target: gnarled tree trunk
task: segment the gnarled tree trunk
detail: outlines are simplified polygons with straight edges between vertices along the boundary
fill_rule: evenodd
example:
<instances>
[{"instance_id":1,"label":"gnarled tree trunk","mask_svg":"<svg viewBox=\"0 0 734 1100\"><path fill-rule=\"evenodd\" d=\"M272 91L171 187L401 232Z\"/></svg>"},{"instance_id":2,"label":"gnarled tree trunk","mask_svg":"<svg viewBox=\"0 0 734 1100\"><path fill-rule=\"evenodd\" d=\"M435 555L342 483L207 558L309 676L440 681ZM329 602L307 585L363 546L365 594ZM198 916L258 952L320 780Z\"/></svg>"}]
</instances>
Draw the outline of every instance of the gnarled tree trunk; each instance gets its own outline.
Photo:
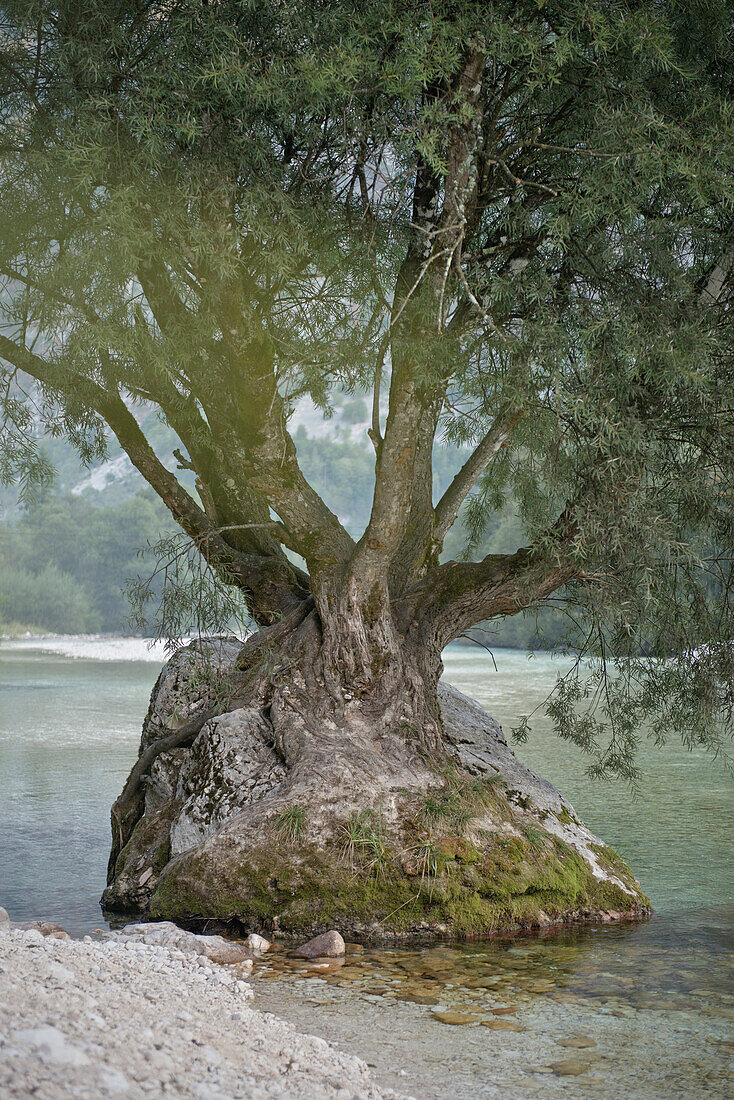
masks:
<instances>
[{"instance_id":1,"label":"gnarled tree trunk","mask_svg":"<svg viewBox=\"0 0 734 1100\"><path fill-rule=\"evenodd\" d=\"M628 869L583 827L558 792L523 768L510 753L499 728L475 705L439 685L441 666L439 639L421 634L418 618L401 619L373 594L373 604L360 602L357 585L323 592L319 610L312 600L241 645L233 639L211 639L182 649L161 674L146 722L138 767L113 810L113 845L104 905L195 924L206 921L301 936L334 925L353 936L483 935L500 928L537 926L611 911L619 915L643 915L648 904Z\"/></svg>"}]
</instances>

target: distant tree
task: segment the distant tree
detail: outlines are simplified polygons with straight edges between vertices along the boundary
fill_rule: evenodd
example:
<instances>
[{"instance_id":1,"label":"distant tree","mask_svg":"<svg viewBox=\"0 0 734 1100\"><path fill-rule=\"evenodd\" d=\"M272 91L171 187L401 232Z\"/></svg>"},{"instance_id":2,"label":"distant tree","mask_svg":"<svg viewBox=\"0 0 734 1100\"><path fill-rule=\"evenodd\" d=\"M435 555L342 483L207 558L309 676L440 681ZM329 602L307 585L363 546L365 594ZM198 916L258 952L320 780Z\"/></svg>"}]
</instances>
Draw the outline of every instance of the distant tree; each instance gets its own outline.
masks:
<instances>
[{"instance_id":1,"label":"distant tree","mask_svg":"<svg viewBox=\"0 0 734 1100\"><path fill-rule=\"evenodd\" d=\"M123 593L128 582L155 564L154 548L161 539L172 534L176 525L158 499L147 489L116 505L96 505L81 497L46 494L23 510L17 518L0 525L0 568L9 578L11 570L19 567L37 579L35 590L45 589L60 571L83 596L86 615L71 615L66 623L56 614L53 626L45 613L42 618L34 617L40 607L32 585L24 585L17 589L9 579L6 586L13 591L14 618L17 622L66 632L85 631L119 632L130 628L131 608ZM160 581L152 583L152 594L160 595Z\"/></svg>"},{"instance_id":2,"label":"distant tree","mask_svg":"<svg viewBox=\"0 0 734 1100\"><path fill-rule=\"evenodd\" d=\"M74 577L52 565L46 565L40 572L34 573L22 566L3 563L0 572L0 624L8 624L17 627L35 627L58 633L72 633L93 632L100 628L100 618L92 606L87 593Z\"/></svg>"},{"instance_id":3,"label":"distant tree","mask_svg":"<svg viewBox=\"0 0 734 1100\"><path fill-rule=\"evenodd\" d=\"M99 0L73 3L14 0L0 4L0 271L3 277L3 472L28 480L46 473L28 431L37 419L73 440L84 460L101 453L107 426L221 582L241 590L259 632L243 647L241 697L268 707L291 769L360 777L402 755L404 742L440 759L443 740L436 691L444 645L476 623L541 605L561 589L598 665L592 680L565 681L552 706L559 731L592 749L598 771L630 774L639 725L715 745L732 717L731 576L734 458L731 370L733 232L732 5L729 1L616 4L592 0L430 3ZM353 538L302 473L287 422L303 394L327 411L334 388L371 393L374 491L367 529ZM464 503L471 537L480 540L487 513L517 500L526 546L473 561L438 563L444 540ZM198 501L159 460L135 417L140 402L155 406L180 439L180 464L197 475ZM434 439L471 446L471 453L437 503L432 499ZM643 635L657 654L675 654L676 661L632 661Z\"/></svg>"}]
</instances>

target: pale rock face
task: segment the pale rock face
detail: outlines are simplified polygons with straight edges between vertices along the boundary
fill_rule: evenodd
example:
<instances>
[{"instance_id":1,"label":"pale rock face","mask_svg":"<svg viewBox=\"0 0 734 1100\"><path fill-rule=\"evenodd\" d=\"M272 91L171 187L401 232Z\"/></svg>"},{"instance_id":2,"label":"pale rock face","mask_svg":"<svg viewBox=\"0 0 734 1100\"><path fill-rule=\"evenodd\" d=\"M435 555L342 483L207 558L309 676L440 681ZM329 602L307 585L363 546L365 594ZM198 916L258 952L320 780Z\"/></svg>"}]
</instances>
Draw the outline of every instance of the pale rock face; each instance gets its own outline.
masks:
<instances>
[{"instance_id":1,"label":"pale rock face","mask_svg":"<svg viewBox=\"0 0 734 1100\"><path fill-rule=\"evenodd\" d=\"M183 807L171 830L171 851L174 856L200 843L240 810L274 790L284 778L285 770L281 760L269 744L270 728L258 711L243 708L222 715L209 721L202 729L182 765L178 777L176 797Z\"/></svg>"},{"instance_id":2,"label":"pale rock face","mask_svg":"<svg viewBox=\"0 0 734 1100\"><path fill-rule=\"evenodd\" d=\"M245 942L246 947L251 951L253 955L258 956L265 954L269 949L271 944L266 938L252 932L246 939Z\"/></svg>"},{"instance_id":3,"label":"pale rock face","mask_svg":"<svg viewBox=\"0 0 734 1100\"><path fill-rule=\"evenodd\" d=\"M192 953L218 963L239 963L252 965L252 953L246 944L230 942L217 935L205 936L185 931L171 922L164 921L152 923L136 923L125 926L121 931L122 937L128 937L136 943L173 948L188 953Z\"/></svg>"},{"instance_id":4,"label":"pale rock face","mask_svg":"<svg viewBox=\"0 0 734 1100\"><path fill-rule=\"evenodd\" d=\"M593 874L599 881L608 881L633 896L633 891L617 877L600 866L592 845L599 846L603 844L577 817L571 805L551 782L537 775L519 761L511 751L501 728L478 703L452 687L441 683L439 690L439 700L446 739L455 748L457 763L475 775L497 774L501 777L508 800L535 817L545 830L563 840L574 848L590 866Z\"/></svg>"},{"instance_id":5,"label":"pale rock face","mask_svg":"<svg viewBox=\"0 0 734 1100\"><path fill-rule=\"evenodd\" d=\"M2 907L0 907L0 933L9 932L10 930L10 924L11 924L9 916L6 910Z\"/></svg>"},{"instance_id":6,"label":"pale rock face","mask_svg":"<svg viewBox=\"0 0 734 1100\"><path fill-rule=\"evenodd\" d=\"M234 667L242 644L238 639L230 637L213 637L199 640L179 649L166 664L160 674L152 693L148 713L144 722L141 750L162 736L171 728L175 729L184 725L203 709L209 708L215 703L210 674L226 673ZM154 813L175 793L179 769L188 750L182 749L165 753L156 760L151 771L151 780L146 789L146 813Z\"/></svg>"},{"instance_id":7,"label":"pale rock face","mask_svg":"<svg viewBox=\"0 0 734 1100\"><path fill-rule=\"evenodd\" d=\"M56 1027L49 1025L42 1025L31 1028L19 1029L11 1033L11 1040L20 1045L31 1048L43 1063L77 1067L89 1065L90 1059L80 1046L70 1041L67 1036Z\"/></svg>"}]
</instances>

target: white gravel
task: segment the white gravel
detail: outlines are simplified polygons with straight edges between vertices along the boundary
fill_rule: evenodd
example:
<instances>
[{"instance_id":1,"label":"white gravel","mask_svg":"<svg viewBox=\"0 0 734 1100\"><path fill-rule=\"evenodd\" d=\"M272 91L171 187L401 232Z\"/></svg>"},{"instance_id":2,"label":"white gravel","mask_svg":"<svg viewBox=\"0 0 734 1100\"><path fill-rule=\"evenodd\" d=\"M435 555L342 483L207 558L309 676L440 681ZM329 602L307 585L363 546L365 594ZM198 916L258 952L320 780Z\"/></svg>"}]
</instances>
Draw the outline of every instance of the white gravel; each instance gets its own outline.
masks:
<instances>
[{"instance_id":1,"label":"white gravel","mask_svg":"<svg viewBox=\"0 0 734 1100\"><path fill-rule=\"evenodd\" d=\"M313 1100L401 1100L396 1092L377 1088L365 1063L316 1037L305 1035L275 1016L248 1007L253 993L236 966L221 966L174 949L129 942L122 938L104 942L57 940L33 930L0 934L0 1093L1 1097L41 1100L96 1100L101 1097L171 1097L195 1100L264 1100L294 1098Z\"/></svg>"}]
</instances>

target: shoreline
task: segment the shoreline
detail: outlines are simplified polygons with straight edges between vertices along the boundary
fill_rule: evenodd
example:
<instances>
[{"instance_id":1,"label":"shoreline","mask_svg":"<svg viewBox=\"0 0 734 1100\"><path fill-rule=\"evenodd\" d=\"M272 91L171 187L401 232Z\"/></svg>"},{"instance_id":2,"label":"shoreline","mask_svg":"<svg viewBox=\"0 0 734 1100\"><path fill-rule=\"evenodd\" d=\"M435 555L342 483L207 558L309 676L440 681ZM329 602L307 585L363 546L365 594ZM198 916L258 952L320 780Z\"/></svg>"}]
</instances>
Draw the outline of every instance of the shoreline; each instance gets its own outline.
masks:
<instances>
[{"instance_id":1,"label":"shoreline","mask_svg":"<svg viewBox=\"0 0 734 1100\"><path fill-rule=\"evenodd\" d=\"M377 1086L366 1063L320 1038L305 1034L278 1017L251 1007L253 992L242 967L219 964L177 949L112 938L105 941L58 939L33 929L0 931L0 1093L9 1100L25 1100L30 1094L42 1100L96 1100L100 1096L136 1098L169 1096L187 1100L402 1100L399 1093Z\"/></svg>"}]
</instances>

